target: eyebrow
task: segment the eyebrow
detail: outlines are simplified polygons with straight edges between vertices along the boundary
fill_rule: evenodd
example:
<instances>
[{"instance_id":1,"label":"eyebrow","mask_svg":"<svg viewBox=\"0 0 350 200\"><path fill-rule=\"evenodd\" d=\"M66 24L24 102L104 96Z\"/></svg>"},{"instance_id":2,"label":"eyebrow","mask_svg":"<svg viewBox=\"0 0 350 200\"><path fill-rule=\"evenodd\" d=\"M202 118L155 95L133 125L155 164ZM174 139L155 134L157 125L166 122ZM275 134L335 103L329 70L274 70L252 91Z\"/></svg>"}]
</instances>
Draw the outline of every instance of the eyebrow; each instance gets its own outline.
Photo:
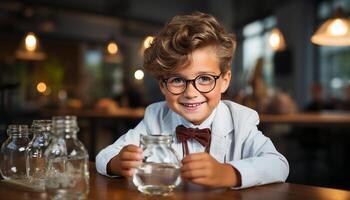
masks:
<instances>
[{"instance_id":1,"label":"eyebrow","mask_svg":"<svg viewBox=\"0 0 350 200\"><path fill-rule=\"evenodd\" d=\"M204 74L215 75L218 73L216 72L210 71L212 72L204 71L199 71L201 72L197 72L195 76L203 75ZM174 77L174 76L178 77L182 77L183 79L184 76L178 73L173 73L175 74L169 74L168 77Z\"/></svg>"}]
</instances>

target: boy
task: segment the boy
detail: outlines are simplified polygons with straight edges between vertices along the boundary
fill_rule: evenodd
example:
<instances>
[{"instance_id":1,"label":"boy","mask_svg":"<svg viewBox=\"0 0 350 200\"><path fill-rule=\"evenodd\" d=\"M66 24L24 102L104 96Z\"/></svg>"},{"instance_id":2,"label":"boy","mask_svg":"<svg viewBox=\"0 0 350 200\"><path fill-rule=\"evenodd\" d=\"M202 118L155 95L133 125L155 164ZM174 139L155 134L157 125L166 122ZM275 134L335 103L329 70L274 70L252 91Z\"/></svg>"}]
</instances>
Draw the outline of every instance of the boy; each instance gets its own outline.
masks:
<instances>
[{"instance_id":1,"label":"boy","mask_svg":"<svg viewBox=\"0 0 350 200\"><path fill-rule=\"evenodd\" d=\"M132 176L135 168L142 162L142 150L138 147L141 134L152 134L169 133L173 134L175 139L173 147L178 154L182 156L181 177L194 183L212 187L229 187L242 188L274 182L284 182L289 172L288 162L275 148L270 139L264 136L257 128L259 121L257 113L253 110L230 101L221 101L221 95L228 88L231 77L230 66L235 47L234 37L224 31L223 26L212 16L201 13L174 17L155 38L150 47L144 53L144 68L158 80L160 89L167 101L153 104L146 108L144 118L135 128L130 130L113 144L102 150L96 157L96 166L99 173L106 175ZM179 133L184 127L210 130L209 141L199 143L199 139L195 137L188 139Z\"/></svg>"}]
</instances>

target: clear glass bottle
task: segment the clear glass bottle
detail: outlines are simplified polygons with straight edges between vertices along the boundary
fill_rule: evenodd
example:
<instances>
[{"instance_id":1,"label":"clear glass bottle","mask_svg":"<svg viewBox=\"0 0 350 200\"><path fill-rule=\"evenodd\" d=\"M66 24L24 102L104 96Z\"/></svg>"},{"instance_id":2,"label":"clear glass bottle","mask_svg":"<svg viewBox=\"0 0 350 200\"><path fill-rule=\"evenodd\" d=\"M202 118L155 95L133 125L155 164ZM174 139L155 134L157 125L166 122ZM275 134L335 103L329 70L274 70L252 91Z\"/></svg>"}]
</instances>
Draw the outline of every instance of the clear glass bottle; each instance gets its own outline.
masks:
<instances>
[{"instance_id":1,"label":"clear glass bottle","mask_svg":"<svg viewBox=\"0 0 350 200\"><path fill-rule=\"evenodd\" d=\"M45 158L44 153L48 146L50 142L51 128L51 120L34 120L32 124L31 130L33 134L33 138L28 145L26 150L27 156L26 155L27 172L28 180L32 188L39 190L45 190Z\"/></svg>"},{"instance_id":2,"label":"clear glass bottle","mask_svg":"<svg viewBox=\"0 0 350 200\"><path fill-rule=\"evenodd\" d=\"M141 147L143 150L143 162L140 166L136 168L135 173L133 177L133 182L136 186L142 193L154 195L167 195L181 182L180 173L180 162L178 157L175 151L171 148L172 140L172 136L164 135L141 135L140 141L141 143Z\"/></svg>"},{"instance_id":3,"label":"clear glass bottle","mask_svg":"<svg viewBox=\"0 0 350 200\"><path fill-rule=\"evenodd\" d=\"M25 183L27 181L26 168L26 148L29 142L30 142L28 126L26 125L9 125L7 131L8 137L6 141L2 144L1 148L1 152L0 161L1 161L0 170L2 177L7 180L15 182L21 184Z\"/></svg>"},{"instance_id":4,"label":"clear glass bottle","mask_svg":"<svg viewBox=\"0 0 350 200\"><path fill-rule=\"evenodd\" d=\"M45 188L49 195L54 199L84 199L89 191L88 155L87 151L83 144L77 139L77 133L79 130L77 123L77 118L74 116L58 116L52 118L52 140L45 152L46 164L46 171Z\"/></svg>"}]
</instances>

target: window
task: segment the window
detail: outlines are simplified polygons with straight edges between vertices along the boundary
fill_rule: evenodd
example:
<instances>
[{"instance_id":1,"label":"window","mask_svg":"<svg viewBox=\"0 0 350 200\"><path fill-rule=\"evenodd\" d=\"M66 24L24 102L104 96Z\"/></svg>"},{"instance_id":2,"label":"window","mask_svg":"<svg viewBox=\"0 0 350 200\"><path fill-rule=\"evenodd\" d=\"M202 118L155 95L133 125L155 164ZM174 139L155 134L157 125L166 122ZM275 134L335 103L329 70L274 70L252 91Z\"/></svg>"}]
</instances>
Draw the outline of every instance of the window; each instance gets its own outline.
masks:
<instances>
[{"instance_id":1,"label":"window","mask_svg":"<svg viewBox=\"0 0 350 200\"><path fill-rule=\"evenodd\" d=\"M264 60L264 77L265 81L268 86L273 86L273 51L268 45L268 35L272 28L276 26L276 18L272 16L264 19L253 22L247 25L243 29L243 34L244 38L243 45L243 70L245 82L249 80L256 64L258 58L262 57Z\"/></svg>"},{"instance_id":2,"label":"window","mask_svg":"<svg viewBox=\"0 0 350 200\"><path fill-rule=\"evenodd\" d=\"M100 98L109 97L116 97L122 93L123 87L123 75L122 64L118 62L119 63L114 63L106 62L104 58L103 51L101 48L86 48L84 52L84 58L83 62L84 66L84 84L89 94L86 94L94 99L91 100L95 100Z\"/></svg>"},{"instance_id":3,"label":"window","mask_svg":"<svg viewBox=\"0 0 350 200\"><path fill-rule=\"evenodd\" d=\"M318 49L319 59L320 75L319 79L325 90L326 96L340 99L344 97L344 90L348 84L350 86L350 47L348 46L333 47L325 46L320 46ZM318 16L319 24L323 23L327 18L331 17L335 8L340 6L345 12L345 13L349 13L350 9L350 3L346 0L337 0L335 1L328 1L320 3L318 9Z\"/></svg>"}]
</instances>

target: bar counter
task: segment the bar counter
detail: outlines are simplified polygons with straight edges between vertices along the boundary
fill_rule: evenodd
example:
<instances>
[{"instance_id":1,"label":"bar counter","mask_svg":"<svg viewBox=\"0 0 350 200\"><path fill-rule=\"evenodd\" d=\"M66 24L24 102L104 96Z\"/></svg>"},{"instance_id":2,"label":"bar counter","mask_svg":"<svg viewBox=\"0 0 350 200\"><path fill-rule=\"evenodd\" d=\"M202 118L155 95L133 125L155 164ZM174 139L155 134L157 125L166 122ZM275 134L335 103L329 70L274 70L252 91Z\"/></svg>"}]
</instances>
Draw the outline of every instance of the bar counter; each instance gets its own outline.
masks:
<instances>
[{"instance_id":1,"label":"bar counter","mask_svg":"<svg viewBox=\"0 0 350 200\"><path fill-rule=\"evenodd\" d=\"M303 113L281 114L259 114L260 120L263 123L316 123L320 124L341 123L350 123L350 112L320 112L318 113ZM121 118L138 119L142 119L144 114L144 108L120 108L114 111L98 110L45 110L42 114L46 116L61 115L75 115L79 117L86 118Z\"/></svg>"},{"instance_id":2,"label":"bar counter","mask_svg":"<svg viewBox=\"0 0 350 200\"><path fill-rule=\"evenodd\" d=\"M118 127L125 127L125 123L132 121L135 123L131 126L127 125L128 128L133 128L140 121L141 121L144 115L144 108L119 108L115 110L93 109L62 109L42 110L38 113L31 114L29 113L3 113L0 117L0 124L8 124L26 121L34 119L48 119L53 116L62 115L73 115L77 116L79 120L87 122L88 127L85 130L85 134L88 134L90 141L87 145L89 150L89 155L93 157L96 155L96 147L99 131L103 123L108 123L114 125L114 130L118 130ZM314 126L343 125L341 126L349 127L350 121L350 112L345 113L329 112L323 113L305 113L283 114L259 114L260 120L260 125L279 124L301 125ZM116 135L113 137L117 138L128 130L127 128L126 130L118 132L114 131Z\"/></svg>"},{"instance_id":3,"label":"bar counter","mask_svg":"<svg viewBox=\"0 0 350 200\"><path fill-rule=\"evenodd\" d=\"M283 114L264 114L260 115L261 122L264 123L280 123L299 124L297 123L306 124L313 124L311 123L320 124L345 124L349 125L350 123L350 113L346 113L326 112L322 112L318 113L305 113Z\"/></svg>"},{"instance_id":4,"label":"bar counter","mask_svg":"<svg viewBox=\"0 0 350 200\"><path fill-rule=\"evenodd\" d=\"M315 200L338 200L350 199L350 191L319 187L310 186L286 183L278 183L238 190L224 189L212 189L192 184L187 182L182 184L172 193L168 196L151 196L140 193L132 183L130 179L120 178L114 179L103 176L97 173L94 163L90 162L89 166L90 172L90 191L87 199L95 200L102 199L134 199L138 200L145 199L167 199L178 200L182 199L195 200L214 200L233 199L246 200L251 199L274 200L272 199L281 200L289 199L288 200L312 199ZM47 194L44 192L37 192L1 181L0 184L0 199L13 200L23 199L30 200L38 200L49 199Z\"/></svg>"}]
</instances>

